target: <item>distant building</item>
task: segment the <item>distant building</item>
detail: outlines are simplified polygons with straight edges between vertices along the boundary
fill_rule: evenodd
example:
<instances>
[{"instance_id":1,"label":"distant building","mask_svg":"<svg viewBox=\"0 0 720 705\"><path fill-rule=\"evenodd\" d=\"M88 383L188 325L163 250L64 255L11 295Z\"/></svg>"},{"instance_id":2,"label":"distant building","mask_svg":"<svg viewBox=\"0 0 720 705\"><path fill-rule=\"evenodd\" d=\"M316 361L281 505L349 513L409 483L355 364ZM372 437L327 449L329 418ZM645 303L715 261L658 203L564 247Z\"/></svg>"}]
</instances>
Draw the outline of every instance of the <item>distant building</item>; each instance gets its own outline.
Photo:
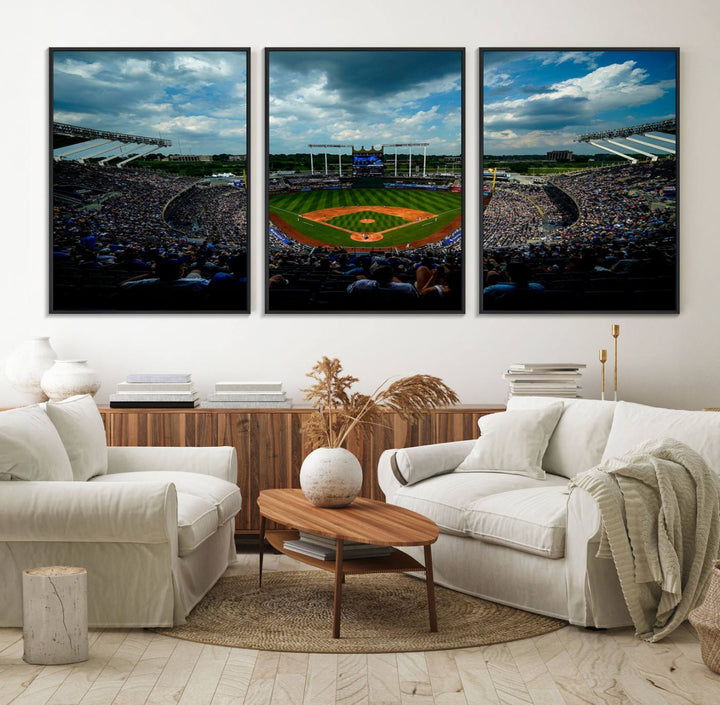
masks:
<instances>
[{"instance_id":1,"label":"distant building","mask_svg":"<svg viewBox=\"0 0 720 705\"><path fill-rule=\"evenodd\" d=\"M232 154L228 156L229 161L245 162L246 160L246 155L242 154L234 155Z\"/></svg>"},{"instance_id":2,"label":"distant building","mask_svg":"<svg viewBox=\"0 0 720 705\"><path fill-rule=\"evenodd\" d=\"M547 151L547 161L573 161L573 152L569 150L560 150L556 151Z\"/></svg>"}]
</instances>

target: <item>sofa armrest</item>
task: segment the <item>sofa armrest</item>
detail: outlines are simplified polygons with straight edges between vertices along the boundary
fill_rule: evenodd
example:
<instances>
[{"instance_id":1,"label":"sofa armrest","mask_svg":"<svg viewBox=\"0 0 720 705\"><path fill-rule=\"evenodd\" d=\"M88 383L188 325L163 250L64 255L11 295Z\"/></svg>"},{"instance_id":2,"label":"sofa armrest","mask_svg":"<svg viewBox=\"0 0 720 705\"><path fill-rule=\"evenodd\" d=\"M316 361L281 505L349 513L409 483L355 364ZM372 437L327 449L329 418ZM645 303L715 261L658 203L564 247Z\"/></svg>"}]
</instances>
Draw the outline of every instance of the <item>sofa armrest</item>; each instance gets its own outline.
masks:
<instances>
[{"instance_id":1,"label":"sofa armrest","mask_svg":"<svg viewBox=\"0 0 720 705\"><path fill-rule=\"evenodd\" d=\"M108 446L108 474L141 471L168 471L191 472L213 476L237 484L237 454L235 448L227 446L217 447L142 447Z\"/></svg>"},{"instance_id":2,"label":"sofa armrest","mask_svg":"<svg viewBox=\"0 0 720 705\"><path fill-rule=\"evenodd\" d=\"M153 544L162 543L177 544L177 496L175 487L171 482L131 483L92 483L80 482L6 481L0 483L0 542L100 542Z\"/></svg>"},{"instance_id":3,"label":"sofa armrest","mask_svg":"<svg viewBox=\"0 0 720 705\"><path fill-rule=\"evenodd\" d=\"M568 504L567 527L567 534L579 538L586 543L598 543L600 539L601 525L601 518L599 506L593 497L585 489L575 487L571 489Z\"/></svg>"},{"instance_id":4,"label":"sofa armrest","mask_svg":"<svg viewBox=\"0 0 720 705\"><path fill-rule=\"evenodd\" d=\"M402 449L391 449L384 452L379 459L378 470L378 480L381 488L388 499L402 486L415 483L434 476L453 471L467 456L475 445L475 440L468 440L419 446Z\"/></svg>"}]
</instances>

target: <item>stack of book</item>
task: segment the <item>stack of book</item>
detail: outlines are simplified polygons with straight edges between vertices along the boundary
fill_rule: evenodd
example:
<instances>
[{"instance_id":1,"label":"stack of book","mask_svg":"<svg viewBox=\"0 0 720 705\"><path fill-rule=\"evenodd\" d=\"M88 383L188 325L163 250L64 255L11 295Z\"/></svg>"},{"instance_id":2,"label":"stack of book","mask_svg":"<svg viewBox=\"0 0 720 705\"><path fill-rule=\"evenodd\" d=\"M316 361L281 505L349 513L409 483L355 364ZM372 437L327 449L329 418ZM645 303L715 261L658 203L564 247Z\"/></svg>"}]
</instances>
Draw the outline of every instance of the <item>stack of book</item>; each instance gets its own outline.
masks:
<instances>
[{"instance_id":1,"label":"stack of book","mask_svg":"<svg viewBox=\"0 0 720 705\"><path fill-rule=\"evenodd\" d=\"M300 530L298 539L284 541L283 545L285 549L321 560L335 560L336 552L336 539L321 536ZM351 541L343 541L343 560L366 558L384 557L390 555L393 551L392 547L374 545Z\"/></svg>"},{"instance_id":2,"label":"stack of book","mask_svg":"<svg viewBox=\"0 0 720 705\"><path fill-rule=\"evenodd\" d=\"M287 398L285 393L282 389L282 382L216 382L214 393L209 396L207 400L201 403L201 408L288 408L292 406L291 399Z\"/></svg>"},{"instance_id":3,"label":"stack of book","mask_svg":"<svg viewBox=\"0 0 720 705\"><path fill-rule=\"evenodd\" d=\"M587 366L581 363L521 363L511 365L502 377L509 382L509 398L515 396L546 396L570 398L580 397L581 369Z\"/></svg>"},{"instance_id":4,"label":"stack of book","mask_svg":"<svg viewBox=\"0 0 720 705\"><path fill-rule=\"evenodd\" d=\"M139 373L128 375L125 382L117 384L117 393L110 395L110 408L193 408L199 405L199 395L193 384L189 373Z\"/></svg>"}]
</instances>

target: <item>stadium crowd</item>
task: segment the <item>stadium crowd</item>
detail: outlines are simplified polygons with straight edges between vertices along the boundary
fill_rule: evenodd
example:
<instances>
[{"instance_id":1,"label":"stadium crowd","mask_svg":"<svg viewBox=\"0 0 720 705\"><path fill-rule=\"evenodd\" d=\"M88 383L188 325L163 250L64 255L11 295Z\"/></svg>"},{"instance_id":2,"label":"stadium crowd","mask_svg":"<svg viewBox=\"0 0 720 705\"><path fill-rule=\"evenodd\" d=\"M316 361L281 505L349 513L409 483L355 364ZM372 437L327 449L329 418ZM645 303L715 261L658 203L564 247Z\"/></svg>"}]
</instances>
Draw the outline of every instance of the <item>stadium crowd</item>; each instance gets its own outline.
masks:
<instances>
[{"instance_id":1,"label":"stadium crowd","mask_svg":"<svg viewBox=\"0 0 720 705\"><path fill-rule=\"evenodd\" d=\"M554 190L545 186L533 185L510 184L497 184L490 202L484 213L483 222L483 236L486 246L510 246L524 243L529 239L541 236L544 222L553 227L568 225L577 218L577 213L569 209L564 202L556 199Z\"/></svg>"},{"instance_id":2,"label":"stadium crowd","mask_svg":"<svg viewBox=\"0 0 720 705\"><path fill-rule=\"evenodd\" d=\"M461 238L455 235L451 244L434 243L415 249L396 249L392 251L350 250L340 247L312 247L273 236L268 248L270 310L462 310L462 271Z\"/></svg>"},{"instance_id":3,"label":"stadium crowd","mask_svg":"<svg viewBox=\"0 0 720 705\"><path fill-rule=\"evenodd\" d=\"M533 289L533 307L544 308L543 294L555 292L568 309L579 308L596 299L600 308L606 308L611 295L624 302L627 310L642 307L632 302L642 288L645 298L667 303L674 294L677 250L675 196L675 160L666 160L589 170L553 177L552 183L572 197L579 209L579 216L573 224L556 228L551 235L539 237L535 234L529 242L513 238L512 210L507 228L510 237L502 238L503 225L496 223L500 231L491 243L485 243L483 249L484 303L485 309L527 307L528 286Z\"/></svg>"},{"instance_id":4,"label":"stadium crowd","mask_svg":"<svg viewBox=\"0 0 720 705\"><path fill-rule=\"evenodd\" d=\"M246 308L246 286L247 198L245 190L237 187L200 186L197 179L154 172L58 161L54 166L53 237L54 309L59 310L107 309L128 310L240 310ZM224 282L225 299L219 296L211 284L217 275L228 275L235 281L234 291Z\"/></svg>"}]
</instances>

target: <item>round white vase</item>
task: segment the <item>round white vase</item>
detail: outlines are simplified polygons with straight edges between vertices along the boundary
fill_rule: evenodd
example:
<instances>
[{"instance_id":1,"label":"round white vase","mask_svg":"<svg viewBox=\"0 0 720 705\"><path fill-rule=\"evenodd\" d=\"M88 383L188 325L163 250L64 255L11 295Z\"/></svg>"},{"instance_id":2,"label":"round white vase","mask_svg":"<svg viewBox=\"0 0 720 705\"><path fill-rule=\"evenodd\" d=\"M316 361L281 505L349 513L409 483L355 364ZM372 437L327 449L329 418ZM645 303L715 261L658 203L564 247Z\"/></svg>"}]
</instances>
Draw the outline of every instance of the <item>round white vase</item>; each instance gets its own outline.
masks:
<instances>
[{"instance_id":1,"label":"round white vase","mask_svg":"<svg viewBox=\"0 0 720 705\"><path fill-rule=\"evenodd\" d=\"M309 502L317 507L342 507L351 503L357 496L361 488L363 479L362 468L357 458L349 450L342 448L318 448L310 453L303 461L300 472L300 485Z\"/></svg>"},{"instance_id":2,"label":"round white vase","mask_svg":"<svg viewBox=\"0 0 720 705\"><path fill-rule=\"evenodd\" d=\"M32 397L32 401L39 402L46 401L47 397L41 387L41 379L44 373L52 367L57 355L49 343L49 337L35 337L25 341L7 358L5 366L5 373L13 388Z\"/></svg>"},{"instance_id":3,"label":"round white vase","mask_svg":"<svg viewBox=\"0 0 720 705\"><path fill-rule=\"evenodd\" d=\"M59 401L75 395L89 394L93 397L102 384L95 370L89 367L86 360L56 360L53 366L43 374L41 381L42 389L51 401Z\"/></svg>"}]
</instances>

